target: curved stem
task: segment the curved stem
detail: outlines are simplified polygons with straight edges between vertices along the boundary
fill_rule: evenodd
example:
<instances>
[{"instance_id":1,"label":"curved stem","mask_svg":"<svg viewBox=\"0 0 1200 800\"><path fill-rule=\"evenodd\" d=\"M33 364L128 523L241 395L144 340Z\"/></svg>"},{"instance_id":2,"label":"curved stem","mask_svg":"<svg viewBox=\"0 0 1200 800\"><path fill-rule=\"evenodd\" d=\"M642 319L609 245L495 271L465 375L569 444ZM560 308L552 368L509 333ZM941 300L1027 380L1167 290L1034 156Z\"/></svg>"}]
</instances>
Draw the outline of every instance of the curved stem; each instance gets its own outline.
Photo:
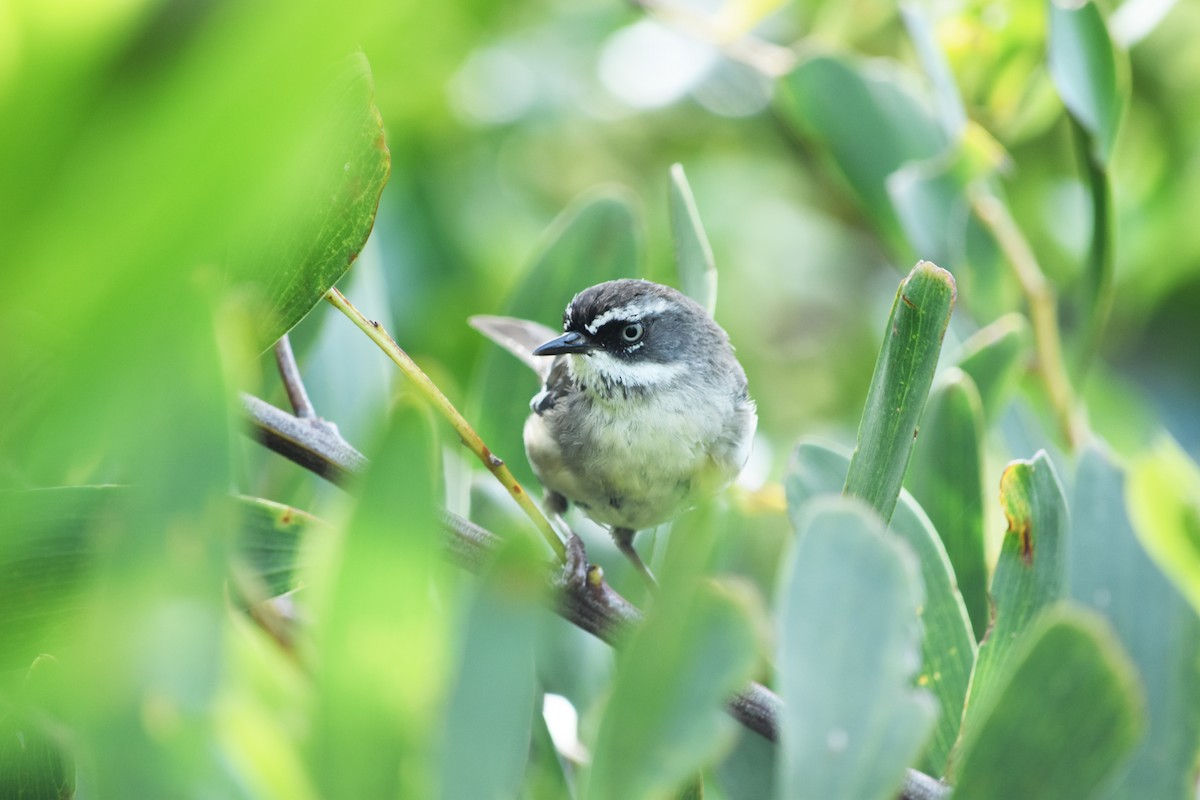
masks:
<instances>
[{"instance_id":1,"label":"curved stem","mask_svg":"<svg viewBox=\"0 0 1200 800\"><path fill-rule=\"evenodd\" d=\"M299 370L290 341L289 335L285 333L275 344L274 350L282 382L296 416L301 419L316 419L317 415L314 407L308 395Z\"/></svg>"},{"instance_id":2,"label":"curved stem","mask_svg":"<svg viewBox=\"0 0 1200 800\"><path fill-rule=\"evenodd\" d=\"M396 364L416 388L453 427L462 441L507 490L531 521L561 562L565 560L566 550L558 534L537 505L515 478L502 459L493 454L463 416L426 374L378 323L367 318L336 288L330 288L324 298L349 318Z\"/></svg>"},{"instance_id":3,"label":"curved stem","mask_svg":"<svg viewBox=\"0 0 1200 800\"><path fill-rule=\"evenodd\" d=\"M1084 438L1085 427L1080 417L1074 390L1065 364L1059 330L1056 292L1041 269L1031 248L1003 203L976 186L969 194L973 210L990 232L1013 269L1028 303L1040 375L1068 447L1075 450Z\"/></svg>"}]
</instances>

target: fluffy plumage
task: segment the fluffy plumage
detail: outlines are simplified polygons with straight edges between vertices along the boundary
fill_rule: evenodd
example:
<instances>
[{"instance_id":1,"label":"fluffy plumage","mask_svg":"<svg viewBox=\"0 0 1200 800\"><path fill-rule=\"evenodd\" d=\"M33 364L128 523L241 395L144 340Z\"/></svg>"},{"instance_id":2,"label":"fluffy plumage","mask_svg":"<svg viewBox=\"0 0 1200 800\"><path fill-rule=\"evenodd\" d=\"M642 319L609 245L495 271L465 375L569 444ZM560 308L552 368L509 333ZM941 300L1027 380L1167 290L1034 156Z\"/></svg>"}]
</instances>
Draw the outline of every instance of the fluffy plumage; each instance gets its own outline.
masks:
<instances>
[{"instance_id":1,"label":"fluffy plumage","mask_svg":"<svg viewBox=\"0 0 1200 800\"><path fill-rule=\"evenodd\" d=\"M730 484L746 463L757 419L744 374L725 333L699 305L674 289L647 281L621 280L596 285L577 294L564 312L564 335L535 350L556 355L542 391L533 399L524 432L527 455L540 482L559 499L574 502L596 522L629 532L658 525Z\"/></svg>"}]
</instances>

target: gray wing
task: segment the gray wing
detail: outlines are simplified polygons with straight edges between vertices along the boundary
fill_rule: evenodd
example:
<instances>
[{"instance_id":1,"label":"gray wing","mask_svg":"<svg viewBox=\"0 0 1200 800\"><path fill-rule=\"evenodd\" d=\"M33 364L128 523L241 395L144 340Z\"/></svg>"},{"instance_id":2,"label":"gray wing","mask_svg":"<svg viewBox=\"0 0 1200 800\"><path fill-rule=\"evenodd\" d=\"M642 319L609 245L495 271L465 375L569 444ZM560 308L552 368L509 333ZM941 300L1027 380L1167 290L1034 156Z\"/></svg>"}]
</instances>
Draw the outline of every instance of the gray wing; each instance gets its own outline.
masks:
<instances>
[{"instance_id":1,"label":"gray wing","mask_svg":"<svg viewBox=\"0 0 1200 800\"><path fill-rule=\"evenodd\" d=\"M530 354L538 346L560 335L552 329L537 322L502 316L476 315L467 319L471 326L516 356L536 373L544 384L549 377L552 364L556 359L545 357L535 357Z\"/></svg>"}]
</instances>

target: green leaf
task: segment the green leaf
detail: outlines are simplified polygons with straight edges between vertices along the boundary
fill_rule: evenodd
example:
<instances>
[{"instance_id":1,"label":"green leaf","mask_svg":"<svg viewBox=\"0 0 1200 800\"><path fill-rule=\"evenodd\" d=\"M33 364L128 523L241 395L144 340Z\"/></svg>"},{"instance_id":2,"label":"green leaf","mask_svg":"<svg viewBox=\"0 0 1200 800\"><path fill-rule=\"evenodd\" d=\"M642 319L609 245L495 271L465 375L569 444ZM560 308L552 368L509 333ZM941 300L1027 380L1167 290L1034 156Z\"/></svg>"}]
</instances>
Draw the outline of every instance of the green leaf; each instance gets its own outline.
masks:
<instances>
[{"instance_id":1,"label":"green leaf","mask_svg":"<svg viewBox=\"0 0 1200 800\"><path fill-rule=\"evenodd\" d=\"M1066 797L1091 798L1136 744L1142 728L1141 691L1132 665L1104 621L1089 612L1067 607L1053 609L1034 626L1002 671L995 676L996 688L963 741L959 777L952 795L958 800L997 800L1015 798L1026 800L1059 800ZM1141 797L1163 796L1144 792Z\"/></svg>"},{"instance_id":2,"label":"green leaf","mask_svg":"<svg viewBox=\"0 0 1200 800\"><path fill-rule=\"evenodd\" d=\"M899 227L886 185L887 177L909 161L927 159L941 152L949 142L930 108L910 90L904 69L895 64L884 70L843 56L822 55L802 60L794 70L779 82L778 100L784 121L797 133L811 139L829 154L863 208L889 241L900 244Z\"/></svg>"},{"instance_id":3,"label":"green leaf","mask_svg":"<svg viewBox=\"0 0 1200 800\"><path fill-rule=\"evenodd\" d=\"M971 735L1007 667L1024 634L1035 618L1063 595L1066 576L1065 551L1069 520L1063 489L1049 457L1040 451L1031 461L1015 461L1006 468L1001 479L1000 497L1008 525L991 585L993 618L986 638L980 643L962 726L963 737Z\"/></svg>"},{"instance_id":4,"label":"green leaf","mask_svg":"<svg viewBox=\"0 0 1200 800\"><path fill-rule=\"evenodd\" d=\"M1099 165L1107 164L1111 158L1125 104L1123 80L1106 24L1097 5L1090 0L1068 4L1060 0L1047 0L1049 21L1048 66L1052 80L1067 110L1091 137L1091 155Z\"/></svg>"},{"instance_id":5,"label":"green leaf","mask_svg":"<svg viewBox=\"0 0 1200 800\"><path fill-rule=\"evenodd\" d=\"M956 141L963 135L968 118L953 72L939 43L926 9L916 3L901 3L899 9L902 20L919 58L923 70L934 91L933 99L937 113L937 118L948 140Z\"/></svg>"},{"instance_id":6,"label":"green leaf","mask_svg":"<svg viewBox=\"0 0 1200 800\"><path fill-rule=\"evenodd\" d=\"M706 309L711 317L715 310L718 278L712 250L700 219L693 194L681 164L673 164L670 170L671 181L669 203L672 235L676 262L682 291Z\"/></svg>"},{"instance_id":7,"label":"green leaf","mask_svg":"<svg viewBox=\"0 0 1200 800\"><path fill-rule=\"evenodd\" d=\"M1128 500L1135 531L1146 550L1165 574L1170 578L1196 609L1200 611L1200 469L1174 441L1164 437L1144 456L1135 463L1131 471Z\"/></svg>"},{"instance_id":8,"label":"green leaf","mask_svg":"<svg viewBox=\"0 0 1200 800\"><path fill-rule=\"evenodd\" d=\"M732 752L715 770L715 782L728 800L758 800L775 796L777 772L778 749L774 743L742 727L738 732L738 741Z\"/></svg>"},{"instance_id":9,"label":"green leaf","mask_svg":"<svg viewBox=\"0 0 1200 800\"><path fill-rule=\"evenodd\" d=\"M305 535L312 529L324 529L322 533L330 535L329 526L317 517L286 505L260 498L240 497L238 501L240 516L237 553L243 565L260 584L270 598L298 588L298 566Z\"/></svg>"},{"instance_id":10,"label":"green leaf","mask_svg":"<svg viewBox=\"0 0 1200 800\"><path fill-rule=\"evenodd\" d=\"M516 797L530 754L532 716L535 710L535 682L533 649L544 584L544 566L539 551L528 537L512 538L471 599L464 623L456 627L463 639L455 677L450 686L441 761L440 796L449 800L472 797Z\"/></svg>"},{"instance_id":11,"label":"green leaf","mask_svg":"<svg viewBox=\"0 0 1200 800\"><path fill-rule=\"evenodd\" d=\"M1006 315L976 332L962 344L958 357L958 367L971 378L978 390L986 423L991 424L998 420L1014 390L1030 353L1031 343L1030 325L1024 316L1015 312Z\"/></svg>"},{"instance_id":12,"label":"green leaf","mask_svg":"<svg viewBox=\"0 0 1200 800\"><path fill-rule=\"evenodd\" d=\"M910 546L920 562L925 598L920 609L922 628L922 667L915 683L930 690L940 706L938 720L922 762L929 772L941 775L957 736L976 648L968 617L946 552L928 517L908 492L902 492L889 528L890 532ZM844 482L849 463L848 455L816 442L801 442L795 451L791 470L785 480L790 517L798 525L805 513L804 505L819 495L837 493Z\"/></svg>"},{"instance_id":13,"label":"green leaf","mask_svg":"<svg viewBox=\"0 0 1200 800\"><path fill-rule=\"evenodd\" d=\"M74 487L23 491L0 492L0 518L4 519L5 534L0 539L0 671L27 667L39 653L54 652L63 623L78 614L86 601L85 584L94 569L98 554L94 538L104 526L122 518L130 493L118 487Z\"/></svg>"},{"instance_id":14,"label":"green leaf","mask_svg":"<svg viewBox=\"0 0 1200 800\"><path fill-rule=\"evenodd\" d=\"M786 707L781 720L778 798L819 797L828 800L870 800L896 797L907 767L917 758L935 722L936 707L926 692L910 688L920 664L918 652L922 587L918 566L909 547L888 536L878 516L855 499L828 496L806 506L794 552L785 565L779 604L781 620L778 686Z\"/></svg>"},{"instance_id":15,"label":"green leaf","mask_svg":"<svg viewBox=\"0 0 1200 800\"><path fill-rule=\"evenodd\" d=\"M542 711L546 694L540 694L537 699L541 702L536 709L532 723L532 743L529 756L529 763L524 782L524 792L515 796L532 800L539 798L561 798L565 800L573 800L576 796L572 783L568 776L565 760L558 752L545 719L544 713L536 713Z\"/></svg>"},{"instance_id":16,"label":"green leaf","mask_svg":"<svg viewBox=\"0 0 1200 800\"><path fill-rule=\"evenodd\" d=\"M431 797L434 740L440 725L440 703L448 678L447 614L434 586L444 568L435 505L435 476L439 474L429 415L403 405L394 412L389 432L377 444L356 510L335 551L321 562L326 572L315 579L326 594L315 602L319 626L315 638L321 656L310 764L323 797Z\"/></svg>"},{"instance_id":17,"label":"green leaf","mask_svg":"<svg viewBox=\"0 0 1200 800\"><path fill-rule=\"evenodd\" d=\"M54 657L44 655L38 657L31 666L12 706L0 698L0 796L17 800L54 800L74 797L76 788L75 759L66 746L62 734L32 703L40 696L59 694L53 684L61 679L61 671Z\"/></svg>"},{"instance_id":18,"label":"green leaf","mask_svg":"<svg viewBox=\"0 0 1200 800\"><path fill-rule=\"evenodd\" d=\"M1011 276L1011 270L1003 259L995 240L973 211L969 194L979 184L988 185L993 166L989 165L985 171L975 164L984 145L965 139L961 144L926 160L908 162L889 175L886 185L902 229L912 249L923 258L939 264L951 264L963 300L974 302L973 315L983 321L990 320L998 310L1017 303L1020 298Z\"/></svg>"},{"instance_id":19,"label":"green leaf","mask_svg":"<svg viewBox=\"0 0 1200 800\"><path fill-rule=\"evenodd\" d=\"M955 299L955 283L951 274L929 262L921 261L900 284L889 318L884 340L874 371L844 492L867 500L887 523L896 503L940 352L942 341Z\"/></svg>"},{"instance_id":20,"label":"green leaf","mask_svg":"<svg viewBox=\"0 0 1200 800\"><path fill-rule=\"evenodd\" d=\"M734 724L723 708L728 698L752 676L757 650L749 609L743 598L703 578L710 560L716 531L705 514L691 514L675 524L660 574L661 589L643 624L618 657L616 680L598 730L585 796L593 798L656 798L678 790L734 739Z\"/></svg>"},{"instance_id":21,"label":"green leaf","mask_svg":"<svg viewBox=\"0 0 1200 800\"><path fill-rule=\"evenodd\" d=\"M906 477L907 488L928 514L945 547L977 640L982 639L989 623L988 576L984 546L983 483L984 430L980 396L971 378L958 368L946 371L930 396L921 425L921 429Z\"/></svg>"},{"instance_id":22,"label":"green leaf","mask_svg":"<svg viewBox=\"0 0 1200 800\"><path fill-rule=\"evenodd\" d=\"M0 492L0 506L8 533L0 539L0 670L13 669L29 663L38 653L56 650L54 636L85 607L87 583L104 549L97 539L99 533L128 514L137 497L131 488L111 485L67 487L26 491ZM242 565L271 597L297 588L296 572L303 536L311 528L325 524L313 516L284 505L256 498L237 498L239 517L235 548Z\"/></svg>"},{"instance_id":23,"label":"green leaf","mask_svg":"<svg viewBox=\"0 0 1200 800\"><path fill-rule=\"evenodd\" d=\"M599 282L640 275L641 251L640 222L625 191L604 190L588 193L574 201L554 222L547 233L544 246L501 313L505 315L539 322L555 329L560 328L563 311L575 293ZM523 424L529 413L528 400L538 391L537 380L515 357L498 347L488 346L473 381L476 391L472 405L474 412L468 416L493 452L505 460L523 483L536 483L524 457Z\"/></svg>"},{"instance_id":24,"label":"green leaf","mask_svg":"<svg viewBox=\"0 0 1200 800\"><path fill-rule=\"evenodd\" d=\"M1134 533L1125 504L1127 486L1123 471L1097 446L1088 446L1081 455L1075 480L1069 548L1069 585L1072 598L1106 616L1138 670L1146 695L1148 719L1147 733L1134 754L1100 796L1106 798L1187 797L1194 785L1194 758L1200 746L1200 616L1156 566Z\"/></svg>"},{"instance_id":25,"label":"green leaf","mask_svg":"<svg viewBox=\"0 0 1200 800\"><path fill-rule=\"evenodd\" d=\"M379 200L390 171L390 155L386 145L381 117L373 102L374 90L369 65L361 53L345 61L325 96L311 99L325 125L286 158L275 206L250 217L234 251L232 270L238 288L253 288L264 305L255 319L257 343L266 348L291 328L319 302L326 291L344 275L365 244L372 229Z\"/></svg>"}]
</instances>

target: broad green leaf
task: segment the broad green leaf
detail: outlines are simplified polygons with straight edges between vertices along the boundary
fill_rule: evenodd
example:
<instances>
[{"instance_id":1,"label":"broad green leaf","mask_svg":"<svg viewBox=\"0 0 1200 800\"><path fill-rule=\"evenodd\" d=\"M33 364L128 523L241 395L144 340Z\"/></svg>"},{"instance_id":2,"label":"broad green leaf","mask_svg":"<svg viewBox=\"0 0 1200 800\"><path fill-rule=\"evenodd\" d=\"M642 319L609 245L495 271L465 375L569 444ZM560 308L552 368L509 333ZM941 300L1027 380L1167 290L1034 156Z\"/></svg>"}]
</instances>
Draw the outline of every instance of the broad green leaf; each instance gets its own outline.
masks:
<instances>
[{"instance_id":1,"label":"broad green leaf","mask_svg":"<svg viewBox=\"0 0 1200 800\"><path fill-rule=\"evenodd\" d=\"M658 798L679 790L722 749L732 743L735 725L723 709L728 697L750 679L757 653L749 609L741 597L705 580L704 574L710 561L716 531L705 514L694 514L676 522L659 575L662 585L645 621L618 657L616 680L598 730L584 796L590 798Z\"/></svg>"},{"instance_id":2,"label":"broad green leaf","mask_svg":"<svg viewBox=\"0 0 1200 800\"><path fill-rule=\"evenodd\" d=\"M1175 584L1196 609L1200 611L1200 469L1174 441L1164 437L1149 452L1135 463L1131 471L1128 493L1130 515L1141 543L1160 568Z\"/></svg>"},{"instance_id":3,"label":"broad green leaf","mask_svg":"<svg viewBox=\"0 0 1200 800\"><path fill-rule=\"evenodd\" d=\"M1132 528L1125 505L1126 481L1123 471L1097 446L1089 446L1081 454L1075 480L1069 548L1069 585L1072 598L1106 616L1137 669L1146 695L1148 718L1146 735L1132 756L1098 797L1113 799L1147 797L1186 798L1194 785L1194 759L1200 745L1200 617L1148 556Z\"/></svg>"},{"instance_id":4,"label":"broad green leaf","mask_svg":"<svg viewBox=\"0 0 1200 800\"><path fill-rule=\"evenodd\" d=\"M794 551L784 566L779 601L781 628L778 658L778 686L785 705L781 725L778 797L860 800L895 798L910 764L918 757L936 719L936 706L927 693L910 686L919 664L920 625L918 615L923 593L919 569L910 548L886 534L879 516L855 499L830 496L805 506Z\"/></svg>"},{"instance_id":5,"label":"broad green leaf","mask_svg":"<svg viewBox=\"0 0 1200 800\"><path fill-rule=\"evenodd\" d=\"M1030 354L1031 338L1029 323L1020 313L1010 313L976 332L962 344L958 356L958 367L970 377L978 390L985 421L990 424L998 419L1017 384L1018 379Z\"/></svg>"},{"instance_id":6,"label":"broad green leaf","mask_svg":"<svg viewBox=\"0 0 1200 800\"><path fill-rule=\"evenodd\" d=\"M888 522L898 497L940 352L943 338L955 299L955 283L951 274L929 262L918 263L900 285L891 311L869 391L845 487L845 493L863 498Z\"/></svg>"},{"instance_id":7,"label":"broad green leaf","mask_svg":"<svg viewBox=\"0 0 1200 800\"><path fill-rule=\"evenodd\" d=\"M1125 90L1122 72L1104 19L1098 6L1091 1L1067 3L1063 0L1047 0L1049 21L1048 66L1052 80L1067 110L1088 134L1091 140L1091 156L1101 165L1106 164L1111 158L1125 102Z\"/></svg>"},{"instance_id":8,"label":"broad green leaf","mask_svg":"<svg viewBox=\"0 0 1200 800\"><path fill-rule=\"evenodd\" d=\"M325 96L312 98L325 124L286 161L287 177L281 176L282 207L264 210L262 219L252 218L233 253L233 276L238 289L253 288L262 302L262 314L256 317L258 344L266 348L304 317L345 273L364 246L373 226L377 207L390 170L390 155L385 143L382 121L373 101L374 89L366 57L358 54L346 60Z\"/></svg>"},{"instance_id":9,"label":"broad green leaf","mask_svg":"<svg viewBox=\"0 0 1200 800\"><path fill-rule=\"evenodd\" d=\"M971 378L958 368L946 371L930 395L906 478L906 486L928 515L943 543L970 619L976 640L982 639L989 623L988 578L984 544L983 487L984 431L980 396Z\"/></svg>"},{"instance_id":10,"label":"broad green leaf","mask_svg":"<svg viewBox=\"0 0 1200 800\"><path fill-rule=\"evenodd\" d=\"M594 284L620 278L638 277L641 269L640 221L625 193L606 190L581 196L556 219L547 233L546 242L506 306L478 311L532 320L559 330L563 311L576 293ZM528 401L539 389L535 376L512 355L495 346L487 346L474 380L475 395L471 406L478 410L468 417L494 453L505 459L520 481L533 486L535 480L525 461L522 433L524 421L529 413Z\"/></svg>"},{"instance_id":11,"label":"broad green leaf","mask_svg":"<svg viewBox=\"0 0 1200 800\"><path fill-rule=\"evenodd\" d=\"M1108 626L1095 614L1067 607L1053 609L1035 625L1000 673L995 674L996 687L963 740L960 766L953 796L957 800L1057 800L1068 797L1090 798L1117 769L1138 740L1142 727L1142 696L1134 668ZM1138 797L1164 797L1147 791Z\"/></svg>"},{"instance_id":12,"label":"broad green leaf","mask_svg":"<svg viewBox=\"0 0 1200 800\"><path fill-rule=\"evenodd\" d=\"M922 666L915 685L929 689L939 704L938 719L922 762L927 771L941 775L957 736L976 648L968 617L946 552L928 517L908 492L903 490L889 528L890 532L907 543L920 561L925 597L919 611L922 625ZM801 442L792 458L792 468L785 480L790 515L796 524L804 517L804 505L819 495L837 493L844 482L849 463L848 454L814 442Z\"/></svg>"},{"instance_id":13,"label":"broad green leaf","mask_svg":"<svg viewBox=\"0 0 1200 800\"><path fill-rule=\"evenodd\" d=\"M448 670L446 602L433 588L443 566L435 504L435 477L438 472L428 416L403 405L394 412L390 428L376 448L357 508L319 579L324 596L315 598L320 625L315 638L321 655L310 763L323 797L432 797L434 731L440 727L440 701L445 691Z\"/></svg>"},{"instance_id":14,"label":"broad green leaf","mask_svg":"<svg viewBox=\"0 0 1200 800\"><path fill-rule=\"evenodd\" d=\"M844 56L822 55L805 59L779 83L778 100L784 119L797 134L810 138L829 154L863 208L888 241L899 244L899 227L886 186L887 177L908 161L929 159L942 151L949 141L929 107L911 91L899 64L885 70Z\"/></svg>"},{"instance_id":15,"label":"broad green leaf","mask_svg":"<svg viewBox=\"0 0 1200 800\"><path fill-rule=\"evenodd\" d=\"M1063 489L1049 457L1040 451L1031 461L1015 461L1006 468L1001 479L1000 497L1008 525L991 585L993 616L986 638L980 643L962 725L963 737L971 735L995 692L1024 634L1038 615L1061 598L1065 590L1066 571L1065 552L1069 520Z\"/></svg>"},{"instance_id":16,"label":"broad green leaf","mask_svg":"<svg viewBox=\"0 0 1200 800\"><path fill-rule=\"evenodd\" d=\"M694 197L682 166L674 163L670 171L671 184L669 198L670 217L676 264L682 291L706 309L711 317L715 310L718 277L711 247L699 216Z\"/></svg>"},{"instance_id":17,"label":"broad green leaf","mask_svg":"<svg viewBox=\"0 0 1200 800\"><path fill-rule=\"evenodd\" d=\"M544 585L544 562L528 537L514 538L474 592L463 623L455 627L462 637L456 673L450 684L441 757L440 796L449 800L460 798L516 797L530 754L532 717L535 712L534 642Z\"/></svg>"}]
</instances>

